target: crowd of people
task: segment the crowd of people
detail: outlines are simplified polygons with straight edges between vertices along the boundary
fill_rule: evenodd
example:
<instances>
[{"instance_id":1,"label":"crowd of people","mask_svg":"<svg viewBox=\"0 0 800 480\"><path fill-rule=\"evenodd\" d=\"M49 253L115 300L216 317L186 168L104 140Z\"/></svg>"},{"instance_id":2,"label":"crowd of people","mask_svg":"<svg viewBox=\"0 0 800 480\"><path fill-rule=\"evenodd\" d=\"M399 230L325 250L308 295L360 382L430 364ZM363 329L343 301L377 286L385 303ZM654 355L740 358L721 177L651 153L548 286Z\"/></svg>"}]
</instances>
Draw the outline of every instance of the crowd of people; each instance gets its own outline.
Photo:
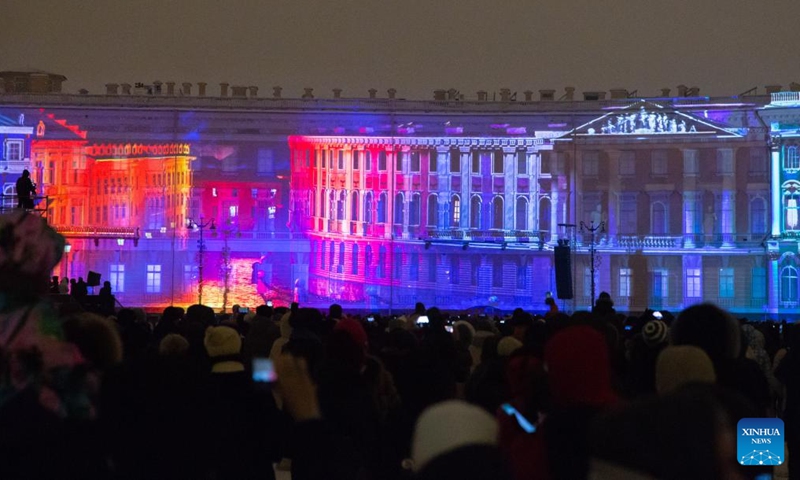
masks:
<instances>
[{"instance_id":1,"label":"crowd of people","mask_svg":"<svg viewBox=\"0 0 800 480\"><path fill-rule=\"evenodd\" d=\"M141 309L122 309L107 317L63 307L60 312L47 303L48 276L63 250L63 240L35 216L16 213L0 217L0 406L0 478L203 479L270 479L275 467L291 471L291 479L649 479L748 479L771 474L800 478L800 420L800 329L788 322L749 322L708 303L691 306L676 315L650 311L632 318L615 312L610 296L602 293L593 310L565 314L551 301L542 316L517 309L510 316L456 315L418 304L404 316L353 315L334 304L325 312L295 304L284 307L259 306L250 311L235 306L231 314L217 314L208 306L167 307L158 318L149 318ZM742 466L736 456L736 426L740 418L777 417L786 421L788 468Z\"/></svg>"}]
</instances>

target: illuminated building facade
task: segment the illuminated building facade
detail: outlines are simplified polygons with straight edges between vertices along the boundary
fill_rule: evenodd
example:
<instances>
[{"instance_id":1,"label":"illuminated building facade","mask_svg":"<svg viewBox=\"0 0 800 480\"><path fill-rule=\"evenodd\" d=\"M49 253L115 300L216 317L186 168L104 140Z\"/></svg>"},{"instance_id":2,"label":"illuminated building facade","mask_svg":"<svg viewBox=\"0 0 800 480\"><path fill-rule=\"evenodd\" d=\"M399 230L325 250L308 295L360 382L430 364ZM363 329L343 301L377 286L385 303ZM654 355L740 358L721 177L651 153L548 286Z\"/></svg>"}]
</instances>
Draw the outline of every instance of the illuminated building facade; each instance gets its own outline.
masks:
<instances>
[{"instance_id":1,"label":"illuminated building facade","mask_svg":"<svg viewBox=\"0 0 800 480\"><path fill-rule=\"evenodd\" d=\"M714 99L702 96L574 101L534 100L466 101L441 95L433 102L386 99L296 99L255 97L252 90L213 97L186 95L192 85L184 84L181 96L154 88L154 94L42 95L36 106L12 94L0 95L0 115L13 120L23 114L32 173L47 197L49 220L66 234L73 247L56 273L85 277L90 269L109 279L123 304L159 306L197 301L199 258L203 259L205 301L220 308L228 277L228 304L256 304L269 297L283 304L295 299L322 306L336 300L349 308L406 309L418 300L451 309L485 305L541 309L546 292L556 292L552 250L559 240L571 243L574 299L563 305L567 310L591 305L591 286L611 294L620 310L676 309L706 299L745 314L789 312L797 307L796 239L795 169L775 166L792 163L794 109L765 97ZM605 226L595 237L595 264L590 266L591 237L580 223ZM200 231L187 229L186 222L215 221L203 231L204 256L199 255Z\"/></svg>"}]
</instances>

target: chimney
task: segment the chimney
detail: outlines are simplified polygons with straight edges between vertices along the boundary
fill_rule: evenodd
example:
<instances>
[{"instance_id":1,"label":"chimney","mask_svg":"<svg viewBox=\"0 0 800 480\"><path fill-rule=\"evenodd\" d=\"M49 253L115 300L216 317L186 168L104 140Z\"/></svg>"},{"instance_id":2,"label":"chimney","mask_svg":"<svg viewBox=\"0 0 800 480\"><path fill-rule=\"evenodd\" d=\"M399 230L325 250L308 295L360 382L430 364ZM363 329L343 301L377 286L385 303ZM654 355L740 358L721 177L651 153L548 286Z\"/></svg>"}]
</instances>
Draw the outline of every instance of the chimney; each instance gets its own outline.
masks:
<instances>
[{"instance_id":1,"label":"chimney","mask_svg":"<svg viewBox=\"0 0 800 480\"><path fill-rule=\"evenodd\" d=\"M605 100L606 95L606 91L587 91L583 93L585 101L598 101Z\"/></svg>"},{"instance_id":2,"label":"chimney","mask_svg":"<svg viewBox=\"0 0 800 480\"><path fill-rule=\"evenodd\" d=\"M488 99L488 92L484 90L481 90L477 92L478 101L487 101Z\"/></svg>"},{"instance_id":3,"label":"chimney","mask_svg":"<svg viewBox=\"0 0 800 480\"><path fill-rule=\"evenodd\" d=\"M540 101L552 101L556 98L554 97L555 93L555 90L549 89L541 89L543 90L539 90L540 97Z\"/></svg>"},{"instance_id":4,"label":"chimney","mask_svg":"<svg viewBox=\"0 0 800 480\"><path fill-rule=\"evenodd\" d=\"M388 98L391 99L395 99L396 97L397 90L394 88L390 88L387 90Z\"/></svg>"},{"instance_id":5,"label":"chimney","mask_svg":"<svg viewBox=\"0 0 800 480\"><path fill-rule=\"evenodd\" d=\"M89 91L86 89L79 89L78 93L81 95L88 95Z\"/></svg>"},{"instance_id":6,"label":"chimney","mask_svg":"<svg viewBox=\"0 0 800 480\"><path fill-rule=\"evenodd\" d=\"M251 86L249 87L248 88L250 97L252 98L256 98L258 95L259 86Z\"/></svg>"},{"instance_id":7,"label":"chimney","mask_svg":"<svg viewBox=\"0 0 800 480\"><path fill-rule=\"evenodd\" d=\"M175 86L176 82L172 81L173 82L166 82L167 88L167 94L170 95L174 95L175 93Z\"/></svg>"},{"instance_id":8,"label":"chimney","mask_svg":"<svg viewBox=\"0 0 800 480\"><path fill-rule=\"evenodd\" d=\"M525 97L525 101L528 102L534 101L533 100L533 93L535 92L528 90L527 90L523 92L523 93Z\"/></svg>"},{"instance_id":9,"label":"chimney","mask_svg":"<svg viewBox=\"0 0 800 480\"><path fill-rule=\"evenodd\" d=\"M191 95L191 92L192 84L188 82L184 82L180 85L182 85L181 92L182 95L189 96Z\"/></svg>"},{"instance_id":10,"label":"chimney","mask_svg":"<svg viewBox=\"0 0 800 480\"><path fill-rule=\"evenodd\" d=\"M661 91L661 96L664 97L669 97L670 95L671 89L669 88L662 88Z\"/></svg>"},{"instance_id":11,"label":"chimney","mask_svg":"<svg viewBox=\"0 0 800 480\"><path fill-rule=\"evenodd\" d=\"M372 88L368 90L369 98L371 99L375 99L377 94L377 89Z\"/></svg>"},{"instance_id":12,"label":"chimney","mask_svg":"<svg viewBox=\"0 0 800 480\"><path fill-rule=\"evenodd\" d=\"M501 101L504 102L510 102L511 92L509 88L502 88L500 89L500 93Z\"/></svg>"},{"instance_id":13,"label":"chimney","mask_svg":"<svg viewBox=\"0 0 800 480\"><path fill-rule=\"evenodd\" d=\"M231 89L231 96L234 97L239 98L243 98L247 96L247 87L241 86L232 86Z\"/></svg>"},{"instance_id":14,"label":"chimney","mask_svg":"<svg viewBox=\"0 0 800 480\"><path fill-rule=\"evenodd\" d=\"M227 97L228 95L228 91L229 83L224 82L219 84L220 86L220 97Z\"/></svg>"},{"instance_id":15,"label":"chimney","mask_svg":"<svg viewBox=\"0 0 800 480\"><path fill-rule=\"evenodd\" d=\"M687 94L688 87L684 86L686 85L680 84L682 85L677 86L678 96L681 97L685 97Z\"/></svg>"},{"instance_id":16,"label":"chimney","mask_svg":"<svg viewBox=\"0 0 800 480\"><path fill-rule=\"evenodd\" d=\"M563 99L569 101L573 101L574 97L575 87L565 87L565 93Z\"/></svg>"},{"instance_id":17,"label":"chimney","mask_svg":"<svg viewBox=\"0 0 800 480\"><path fill-rule=\"evenodd\" d=\"M105 85L106 87L106 95L117 95L118 93L118 84L114 83L109 83Z\"/></svg>"},{"instance_id":18,"label":"chimney","mask_svg":"<svg viewBox=\"0 0 800 480\"><path fill-rule=\"evenodd\" d=\"M282 87L278 86L274 86L273 89L273 98L281 98Z\"/></svg>"},{"instance_id":19,"label":"chimney","mask_svg":"<svg viewBox=\"0 0 800 480\"><path fill-rule=\"evenodd\" d=\"M157 80L153 82L153 94L158 95L162 94L162 88L163 82Z\"/></svg>"},{"instance_id":20,"label":"chimney","mask_svg":"<svg viewBox=\"0 0 800 480\"><path fill-rule=\"evenodd\" d=\"M447 94L446 90L440 90L434 90L434 100L437 101L445 101L446 99L446 94Z\"/></svg>"},{"instance_id":21,"label":"chimney","mask_svg":"<svg viewBox=\"0 0 800 480\"><path fill-rule=\"evenodd\" d=\"M767 95L771 95L772 93L776 93L781 91L782 87L781 85L766 85L765 87Z\"/></svg>"},{"instance_id":22,"label":"chimney","mask_svg":"<svg viewBox=\"0 0 800 480\"><path fill-rule=\"evenodd\" d=\"M449 88L447 92L447 99L450 100L458 100L459 98L458 91L453 88Z\"/></svg>"},{"instance_id":23,"label":"chimney","mask_svg":"<svg viewBox=\"0 0 800 480\"><path fill-rule=\"evenodd\" d=\"M207 83L205 82L199 82L197 83L198 89L198 96L205 96L206 94L206 89Z\"/></svg>"},{"instance_id":24,"label":"chimney","mask_svg":"<svg viewBox=\"0 0 800 480\"><path fill-rule=\"evenodd\" d=\"M628 90L626 89L619 88L617 89L610 89L611 99L627 99L628 97Z\"/></svg>"},{"instance_id":25,"label":"chimney","mask_svg":"<svg viewBox=\"0 0 800 480\"><path fill-rule=\"evenodd\" d=\"M337 99L341 98L341 95L343 90L340 88L334 88L333 91L333 98Z\"/></svg>"},{"instance_id":26,"label":"chimney","mask_svg":"<svg viewBox=\"0 0 800 480\"><path fill-rule=\"evenodd\" d=\"M304 92L301 98L304 99L313 99L314 97L313 92L313 88L305 87Z\"/></svg>"},{"instance_id":27,"label":"chimney","mask_svg":"<svg viewBox=\"0 0 800 480\"><path fill-rule=\"evenodd\" d=\"M700 89L697 87L692 87L687 90L686 95L690 97L694 97L699 95L699 93Z\"/></svg>"},{"instance_id":28,"label":"chimney","mask_svg":"<svg viewBox=\"0 0 800 480\"><path fill-rule=\"evenodd\" d=\"M120 85L122 89L122 93L126 95L130 95L131 93L132 84L124 83Z\"/></svg>"}]
</instances>

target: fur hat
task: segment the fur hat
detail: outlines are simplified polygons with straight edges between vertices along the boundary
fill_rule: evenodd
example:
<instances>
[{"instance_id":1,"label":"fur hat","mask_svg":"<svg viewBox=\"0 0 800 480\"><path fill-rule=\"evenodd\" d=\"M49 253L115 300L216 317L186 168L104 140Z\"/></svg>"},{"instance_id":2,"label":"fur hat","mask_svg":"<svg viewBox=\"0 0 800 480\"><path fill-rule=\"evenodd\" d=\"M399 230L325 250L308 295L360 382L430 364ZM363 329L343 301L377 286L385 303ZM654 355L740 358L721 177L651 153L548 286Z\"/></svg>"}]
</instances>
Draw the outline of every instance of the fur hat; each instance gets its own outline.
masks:
<instances>
[{"instance_id":1,"label":"fur hat","mask_svg":"<svg viewBox=\"0 0 800 480\"><path fill-rule=\"evenodd\" d=\"M690 345L682 345L680 346L670 346L664 349L657 358L655 375L656 391L661 395L673 392L684 385L692 383L714 383L716 379L715 371L711 360L704 350L698 347Z\"/></svg>"},{"instance_id":2,"label":"fur hat","mask_svg":"<svg viewBox=\"0 0 800 480\"><path fill-rule=\"evenodd\" d=\"M645 344L650 347L655 347L667 341L668 331L668 327L663 321L657 320L652 320L647 322L642 329L642 334Z\"/></svg>"},{"instance_id":3,"label":"fur hat","mask_svg":"<svg viewBox=\"0 0 800 480\"><path fill-rule=\"evenodd\" d=\"M442 455L456 450L463 447L480 445L493 446L497 444L498 427L494 418L481 408L459 400L450 400L433 405L428 408L420 415L415 428L412 445L412 458L414 462L414 471L419 472L432 460Z\"/></svg>"},{"instance_id":4,"label":"fur hat","mask_svg":"<svg viewBox=\"0 0 800 480\"><path fill-rule=\"evenodd\" d=\"M158 350L160 356L179 356L188 352L190 345L187 339L178 334L168 334L160 341Z\"/></svg>"},{"instance_id":5,"label":"fur hat","mask_svg":"<svg viewBox=\"0 0 800 480\"><path fill-rule=\"evenodd\" d=\"M511 336L506 336L499 341L497 348L498 355L501 357L508 357L515 351L523 346L522 342Z\"/></svg>"},{"instance_id":6,"label":"fur hat","mask_svg":"<svg viewBox=\"0 0 800 480\"><path fill-rule=\"evenodd\" d=\"M223 326L207 328L205 332L204 345L208 353L209 357L216 357L234 355L239 354L241 349L241 339L238 332L232 328Z\"/></svg>"}]
</instances>

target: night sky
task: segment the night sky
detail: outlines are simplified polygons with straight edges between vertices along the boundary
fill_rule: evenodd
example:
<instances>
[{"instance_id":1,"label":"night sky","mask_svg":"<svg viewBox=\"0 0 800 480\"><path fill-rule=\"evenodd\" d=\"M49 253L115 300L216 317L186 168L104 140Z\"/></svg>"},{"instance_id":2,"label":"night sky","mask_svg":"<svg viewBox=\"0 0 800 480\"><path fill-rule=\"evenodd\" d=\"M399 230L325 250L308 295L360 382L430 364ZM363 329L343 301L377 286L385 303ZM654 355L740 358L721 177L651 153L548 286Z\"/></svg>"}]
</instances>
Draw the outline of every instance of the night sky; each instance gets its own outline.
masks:
<instances>
[{"instance_id":1,"label":"night sky","mask_svg":"<svg viewBox=\"0 0 800 480\"><path fill-rule=\"evenodd\" d=\"M211 95L219 93L218 82L260 86L260 96L270 96L272 85L284 86L284 96L300 97L303 87L314 87L318 96L330 97L332 87L343 87L345 96L365 97L368 88L375 87L383 97L390 86L398 89L400 97L430 99L434 89L454 87L473 99L477 90L497 91L504 86L518 91L575 86L579 91L627 88L645 96L658 95L660 87L697 86L704 95L736 95L758 85L800 83L798 40L800 4L797 0L674 0L670 1L636 0L338 0L3 0L0 10L0 70L34 68L67 75L66 92L86 88L93 93L103 93L105 83L168 81L208 82Z\"/></svg>"}]
</instances>

